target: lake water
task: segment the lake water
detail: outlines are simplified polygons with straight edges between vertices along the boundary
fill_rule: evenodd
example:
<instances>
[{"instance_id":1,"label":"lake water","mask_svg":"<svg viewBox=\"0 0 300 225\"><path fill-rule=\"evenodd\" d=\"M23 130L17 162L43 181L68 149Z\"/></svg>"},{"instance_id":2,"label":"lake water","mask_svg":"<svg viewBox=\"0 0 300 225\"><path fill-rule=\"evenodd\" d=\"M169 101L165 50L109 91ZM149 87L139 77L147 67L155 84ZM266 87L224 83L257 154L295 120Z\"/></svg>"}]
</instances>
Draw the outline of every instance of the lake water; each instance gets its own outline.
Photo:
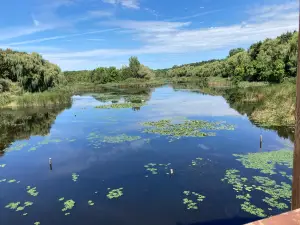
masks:
<instances>
[{"instance_id":1,"label":"lake water","mask_svg":"<svg viewBox=\"0 0 300 225\"><path fill-rule=\"evenodd\" d=\"M241 209L241 201L235 197L236 193L228 183L221 181L227 169L235 168L250 176L255 172L244 167L232 154L245 154L251 152L266 152L281 149L292 142L279 136L277 130L267 130L253 125L246 116L231 108L222 96L214 96L182 90L174 90L170 85L143 91L139 94L145 101L147 105L133 109L99 109L94 107L104 104L110 104L109 100L105 103L100 101L99 93L88 93L73 97L73 105L66 108L34 111L30 110L14 112L6 111L0 112L3 124L4 119L9 120L2 127L0 165L7 164L0 171L0 179L8 179L0 183L0 225L31 225L38 221L42 225L54 225L67 224L80 225L84 224L123 225L178 225L223 224L241 224L259 219ZM216 136L208 137L183 137L177 140L157 134L143 133L144 127L139 123L167 119L181 121L185 118L191 120L224 121L235 126L234 130L216 130ZM184 194L186 190L198 193L206 197L198 206L198 210L190 210L183 204ZM124 134L141 138L137 140L116 143L106 143L90 137L94 135L113 136ZM19 211L5 208L10 202L25 202L28 201L34 204ZM144 166L149 163L166 164L156 176L148 172ZM123 195L116 199L109 199L107 195L109 191L123 187ZM64 202L71 199L75 202L75 206L63 213ZM27 186L36 187L37 197L27 193ZM196 166L189 166L198 156L204 159ZM262 200L262 195L254 194L253 201ZM273 210L268 216L288 210ZM260 149L259 136L263 135L263 145ZM72 179L72 173L79 176L75 183ZM265 209L269 206L258 203L259 207ZM52 171L49 167L49 158L52 158ZM95 205L88 205L90 199ZM170 168L175 172L170 175ZM292 170L287 170L289 176ZM7 181L16 179L10 183ZM64 201L58 201L63 197ZM65 215L68 211L71 215Z\"/></svg>"}]
</instances>

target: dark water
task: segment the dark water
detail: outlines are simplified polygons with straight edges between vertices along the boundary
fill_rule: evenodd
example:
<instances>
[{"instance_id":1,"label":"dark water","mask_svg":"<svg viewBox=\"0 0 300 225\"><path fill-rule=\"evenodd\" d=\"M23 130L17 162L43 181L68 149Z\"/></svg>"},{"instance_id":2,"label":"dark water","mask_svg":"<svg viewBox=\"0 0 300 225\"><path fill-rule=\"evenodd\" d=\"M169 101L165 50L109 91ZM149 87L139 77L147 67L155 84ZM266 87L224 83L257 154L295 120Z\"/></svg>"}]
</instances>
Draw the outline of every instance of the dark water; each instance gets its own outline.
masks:
<instances>
[{"instance_id":1,"label":"dark water","mask_svg":"<svg viewBox=\"0 0 300 225\"><path fill-rule=\"evenodd\" d=\"M2 153L0 164L6 164L5 168L0 168L0 179L15 179L21 183L0 182L0 225L28 225L38 221L43 225L71 224L76 225L88 224L119 225L181 225L204 224L241 224L259 219L241 210L241 201L235 198L236 194L229 185L220 181L224 176L226 169L235 168L243 171L243 166L231 155L252 152L279 150L291 141L278 136L277 131L263 129L252 124L247 117L232 109L221 96L213 96L181 90L174 91L171 87L165 86L143 93L148 105L134 109L96 109L95 106L102 104L93 93L73 97L73 105L59 109L19 112L1 112L1 118L11 121L11 125L2 125L1 136L1 149L7 148L12 141L11 148L26 142L28 144L21 149ZM142 133L141 122L163 119L175 119L181 117L214 121L225 121L236 126L234 131L217 131L216 137L194 138L184 138L171 142L164 136ZM98 149L91 146L87 138L91 132L97 132L109 136L124 134L143 137L139 140L116 144L102 143ZM182 203L185 190L195 191L207 197L199 206L199 210L191 211ZM151 163L171 163L170 167L174 169L174 175L161 174L149 175L143 165ZM19 212L5 208L8 203L30 201L33 205ZM57 200L61 197L77 202L68 217L62 211L63 203ZM113 189L123 187L124 195L118 199L109 200L106 196L108 187ZM34 151L27 151L46 138L60 141L42 145ZM191 161L198 157L204 158L201 167L189 167ZM27 194L26 189L28 185L36 187L39 195L34 197ZM77 182L72 182L72 173L77 173L79 177ZM259 135L263 135L263 146L260 150ZM48 158L53 160L53 170L49 169ZM96 204L90 207L87 200L91 200ZM261 199L261 195L252 197ZM274 210L274 214L282 212ZM29 215L23 216L24 211Z\"/></svg>"}]
</instances>

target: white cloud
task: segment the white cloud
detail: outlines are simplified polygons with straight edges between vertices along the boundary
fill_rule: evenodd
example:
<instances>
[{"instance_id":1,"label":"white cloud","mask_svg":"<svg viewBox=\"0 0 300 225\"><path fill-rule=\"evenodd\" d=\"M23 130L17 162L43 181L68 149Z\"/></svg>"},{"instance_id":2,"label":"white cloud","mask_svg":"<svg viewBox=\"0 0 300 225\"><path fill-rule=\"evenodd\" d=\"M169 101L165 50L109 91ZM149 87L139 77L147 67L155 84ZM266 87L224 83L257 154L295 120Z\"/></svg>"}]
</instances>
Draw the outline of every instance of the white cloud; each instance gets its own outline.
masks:
<instances>
[{"instance_id":1,"label":"white cloud","mask_svg":"<svg viewBox=\"0 0 300 225\"><path fill-rule=\"evenodd\" d=\"M87 57L112 58L118 56L124 56L150 54L177 53L183 53L222 49L231 47L235 47L251 43L268 38L273 38L284 32L298 29L298 12L291 12L286 14L284 10L277 13L276 19L257 23L251 22L237 24L229 26L224 26L208 28L192 29L188 29L191 22L176 22L154 21L134 21L130 20L124 21L114 21L108 22L108 25L118 27L130 31L144 44L142 47L134 49L96 49L87 51L73 52L63 52L58 55L54 54L47 54L44 56L50 58L54 57L64 59Z\"/></svg>"},{"instance_id":2,"label":"white cloud","mask_svg":"<svg viewBox=\"0 0 300 225\"><path fill-rule=\"evenodd\" d=\"M126 8L137 9L139 9L140 8L138 0L103 0L103 2L115 5L118 6L116 5L121 5Z\"/></svg>"}]
</instances>

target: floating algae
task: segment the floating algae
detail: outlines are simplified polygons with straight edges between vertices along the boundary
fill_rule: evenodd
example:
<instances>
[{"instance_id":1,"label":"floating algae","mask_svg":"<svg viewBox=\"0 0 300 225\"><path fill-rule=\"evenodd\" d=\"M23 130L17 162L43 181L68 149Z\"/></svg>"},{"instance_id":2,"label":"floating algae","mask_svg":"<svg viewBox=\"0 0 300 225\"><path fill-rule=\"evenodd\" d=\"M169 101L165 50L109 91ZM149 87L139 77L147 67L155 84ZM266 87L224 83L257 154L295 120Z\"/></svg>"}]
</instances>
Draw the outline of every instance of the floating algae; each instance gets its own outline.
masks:
<instances>
[{"instance_id":1,"label":"floating algae","mask_svg":"<svg viewBox=\"0 0 300 225\"><path fill-rule=\"evenodd\" d=\"M159 172L164 172L165 174L169 174L168 170L169 171L170 171L169 167L171 164L172 163L164 164L149 163L145 165L144 164L144 169L145 167L146 171L148 171L153 175L159 174Z\"/></svg>"},{"instance_id":2,"label":"floating algae","mask_svg":"<svg viewBox=\"0 0 300 225\"><path fill-rule=\"evenodd\" d=\"M186 196L188 196L188 198L184 198L183 200L183 204L186 205L188 210L193 209L191 210L196 210L198 209L198 205L200 201L201 203L205 198L206 197L198 193L189 191L185 191L182 193ZM197 199L193 201L191 198Z\"/></svg>"},{"instance_id":3,"label":"floating algae","mask_svg":"<svg viewBox=\"0 0 300 225\"><path fill-rule=\"evenodd\" d=\"M0 168L4 168L6 165L7 164L0 164Z\"/></svg>"},{"instance_id":4,"label":"floating algae","mask_svg":"<svg viewBox=\"0 0 300 225\"><path fill-rule=\"evenodd\" d=\"M63 201L64 199L64 197L60 198L59 197L58 201Z\"/></svg>"},{"instance_id":5,"label":"floating algae","mask_svg":"<svg viewBox=\"0 0 300 225\"><path fill-rule=\"evenodd\" d=\"M109 192L107 195L107 196L109 199L118 198L122 196L123 194L123 188L120 188L111 190L110 189L109 187L108 190L110 190Z\"/></svg>"},{"instance_id":6,"label":"floating algae","mask_svg":"<svg viewBox=\"0 0 300 225\"><path fill-rule=\"evenodd\" d=\"M141 124L144 126L150 127L152 128L147 128L142 132L147 133L158 134L171 137L177 139L181 137L196 137L215 136L216 134L212 132L208 132L206 131L223 130L234 130L234 126L232 125L227 124L224 122L210 122L202 120L184 120L183 122L179 123L172 123L171 120L159 120L161 121L153 122L145 122Z\"/></svg>"},{"instance_id":7,"label":"floating algae","mask_svg":"<svg viewBox=\"0 0 300 225\"><path fill-rule=\"evenodd\" d=\"M36 221L38 222L34 222L34 225L40 225L40 222Z\"/></svg>"}]
</instances>

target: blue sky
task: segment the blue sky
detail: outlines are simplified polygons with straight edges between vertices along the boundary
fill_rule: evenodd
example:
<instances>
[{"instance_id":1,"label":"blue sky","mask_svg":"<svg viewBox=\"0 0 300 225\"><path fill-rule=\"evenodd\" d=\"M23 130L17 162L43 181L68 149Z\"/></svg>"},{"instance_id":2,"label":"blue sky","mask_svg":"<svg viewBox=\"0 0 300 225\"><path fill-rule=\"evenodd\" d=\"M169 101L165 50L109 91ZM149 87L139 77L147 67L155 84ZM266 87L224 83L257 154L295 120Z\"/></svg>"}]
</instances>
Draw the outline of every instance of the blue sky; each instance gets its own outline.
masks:
<instances>
[{"instance_id":1,"label":"blue sky","mask_svg":"<svg viewBox=\"0 0 300 225\"><path fill-rule=\"evenodd\" d=\"M181 64L217 58L226 57L230 49L236 47L247 47L256 41L275 37L286 31L298 30L298 18L299 8L297 0L242 0L187 0L183 1L173 0L24 0L1 0L0 27L0 48L11 48L17 50L31 52L37 52L50 61L57 64L64 70L94 69L99 66L113 66L120 67L128 63L128 58L133 55L138 57L142 63L152 68L165 68Z\"/></svg>"}]
</instances>

